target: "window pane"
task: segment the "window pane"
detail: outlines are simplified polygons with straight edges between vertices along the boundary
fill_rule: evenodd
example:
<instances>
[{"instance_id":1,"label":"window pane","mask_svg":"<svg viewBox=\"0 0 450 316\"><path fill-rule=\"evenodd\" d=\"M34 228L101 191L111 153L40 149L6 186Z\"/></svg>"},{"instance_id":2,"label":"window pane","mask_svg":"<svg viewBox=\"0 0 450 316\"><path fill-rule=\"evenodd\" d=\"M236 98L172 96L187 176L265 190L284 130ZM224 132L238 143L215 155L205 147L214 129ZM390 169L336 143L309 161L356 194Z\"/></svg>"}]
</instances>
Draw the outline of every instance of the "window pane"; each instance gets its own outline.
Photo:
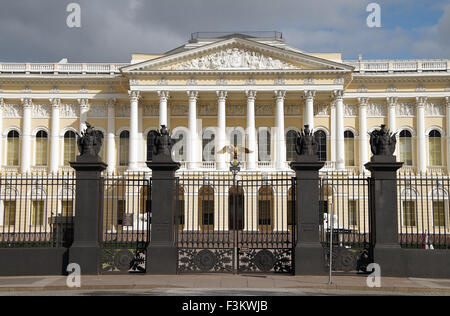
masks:
<instances>
[{"instance_id":1,"label":"window pane","mask_svg":"<svg viewBox=\"0 0 450 316\"><path fill-rule=\"evenodd\" d=\"M357 201L353 200L349 200L348 202L349 220L349 224L352 226L357 226L358 224L358 217Z\"/></svg>"},{"instance_id":2,"label":"window pane","mask_svg":"<svg viewBox=\"0 0 450 316\"><path fill-rule=\"evenodd\" d=\"M8 133L7 144L7 165L10 166L18 166L19 164L19 135L17 131L12 131Z\"/></svg>"},{"instance_id":3,"label":"window pane","mask_svg":"<svg viewBox=\"0 0 450 316\"><path fill-rule=\"evenodd\" d=\"M123 224L123 220L126 208L125 200L118 200L117 203L117 225L121 225Z\"/></svg>"},{"instance_id":4,"label":"window pane","mask_svg":"<svg viewBox=\"0 0 450 316\"><path fill-rule=\"evenodd\" d=\"M210 130L206 130L203 134L202 139L202 161L214 161L215 159L215 136L214 132Z\"/></svg>"},{"instance_id":5,"label":"window pane","mask_svg":"<svg viewBox=\"0 0 450 316\"><path fill-rule=\"evenodd\" d=\"M442 164L441 142L441 137L431 137L431 135L430 134L429 141L429 152L430 158L429 158L431 167L432 166L441 166Z\"/></svg>"},{"instance_id":6,"label":"window pane","mask_svg":"<svg viewBox=\"0 0 450 316\"><path fill-rule=\"evenodd\" d=\"M47 137L42 137L37 136L36 139L36 153L35 151L36 157L36 165L39 166L46 166L47 164L47 151L48 153L47 146L48 142L47 141Z\"/></svg>"},{"instance_id":7,"label":"window pane","mask_svg":"<svg viewBox=\"0 0 450 316\"><path fill-rule=\"evenodd\" d=\"M125 131L120 134L119 153L119 165L122 166L127 166L129 161L129 131Z\"/></svg>"},{"instance_id":8,"label":"window pane","mask_svg":"<svg viewBox=\"0 0 450 316\"><path fill-rule=\"evenodd\" d=\"M403 130L400 134L399 142L400 156L400 161L404 162L404 165L412 166L412 141L411 134L409 131Z\"/></svg>"},{"instance_id":9,"label":"window pane","mask_svg":"<svg viewBox=\"0 0 450 316\"><path fill-rule=\"evenodd\" d=\"M345 155L345 165L348 166L354 166L354 138L346 138L344 139Z\"/></svg>"},{"instance_id":10,"label":"window pane","mask_svg":"<svg viewBox=\"0 0 450 316\"><path fill-rule=\"evenodd\" d=\"M271 138L270 132L267 130L260 130L258 134L258 161L271 161L271 152L270 148Z\"/></svg>"},{"instance_id":11,"label":"window pane","mask_svg":"<svg viewBox=\"0 0 450 316\"><path fill-rule=\"evenodd\" d=\"M32 204L32 210L33 208L32 217L32 225L36 226L40 226L43 225L44 221L44 201L33 201Z\"/></svg>"},{"instance_id":12,"label":"window pane","mask_svg":"<svg viewBox=\"0 0 450 316\"><path fill-rule=\"evenodd\" d=\"M326 136L325 132L321 131L318 131L314 133L315 138L318 143L318 150L317 154L319 157L319 161L327 161L327 149Z\"/></svg>"},{"instance_id":13,"label":"window pane","mask_svg":"<svg viewBox=\"0 0 450 316\"><path fill-rule=\"evenodd\" d=\"M4 201L3 204L4 207L3 212L4 210L3 226L13 226L15 225L16 205L16 201Z\"/></svg>"},{"instance_id":14,"label":"window pane","mask_svg":"<svg viewBox=\"0 0 450 316\"><path fill-rule=\"evenodd\" d=\"M62 216L73 216L73 201L69 200L67 201L62 201L62 211L61 209Z\"/></svg>"},{"instance_id":15,"label":"window pane","mask_svg":"<svg viewBox=\"0 0 450 316\"><path fill-rule=\"evenodd\" d=\"M403 201L403 225L406 226L416 226L416 210L415 201Z\"/></svg>"},{"instance_id":16,"label":"window pane","mask_svg":"<svg viewBox=\"0 0 450 316\"><path fill-rule=\"evenodd\" d=\"M444 201L434 201L433 204L433 223L434 227L445 227L445 214Z\"/></svg>"},{"instance_id":17,"label":"window pane","mask_svg":"<svg viewBox=\"0 0 450 316\"><path fill-rule=\"evenodd\" d=\"M68 166L70 162L72 162L76 160L76 137L74 132L70 131L69 131L65 133L64 138L64 162L63 162L65 166Z\"/></svg>"},{"instance_id":18,"label":"window pane","mask_svg":"<svg viewBox=\"0 0 450 316\"><path fill-rule=\"evenodd\" d=\"M289 130L286 136L286 153L287 161L291 161L295 160L296 155L295 146L295 141L297 134L297 132L292 130Z\"/></svg>"}]
</instances>

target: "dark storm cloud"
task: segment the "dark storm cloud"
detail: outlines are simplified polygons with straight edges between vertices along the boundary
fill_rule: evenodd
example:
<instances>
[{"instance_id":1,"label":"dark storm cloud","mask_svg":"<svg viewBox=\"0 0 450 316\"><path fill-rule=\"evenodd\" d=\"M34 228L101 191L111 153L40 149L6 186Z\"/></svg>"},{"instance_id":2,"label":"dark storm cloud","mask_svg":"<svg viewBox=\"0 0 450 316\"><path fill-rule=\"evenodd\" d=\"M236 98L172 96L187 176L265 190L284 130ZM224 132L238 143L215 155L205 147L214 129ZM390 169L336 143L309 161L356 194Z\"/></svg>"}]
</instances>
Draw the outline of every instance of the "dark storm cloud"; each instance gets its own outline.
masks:
<instances>
[{"instance_id":1,"label":"dark storm cloud","mask_svg":"<svg viewBox=\"0 0 450 316\"><path fill-rule=\"evenodd\" d=\"M55 62L67 56L71 62L128 62L132 52L160 53L185 43L191 32L200 31L278 30L283 32L288 43L306 51L341 51L346 58L355 58L358 53L374 57L400 57L418 54L424 57L444 57L450 45L447 36L442 41L441 36L450 32L450 8L445 6L443 16L434 26L416 31L401 29L370 29L365 25L367 0L318 0L314 1L292 0L269 1L265 0L166 0L151 1L137 0L82 0L78 1L44 0L22 0L10 1L2 0L0 7L0 61L42 61ZM81 4L81 28L67 28L66 23L66 7L71 1Z\"/></svg>"}]
</instances>

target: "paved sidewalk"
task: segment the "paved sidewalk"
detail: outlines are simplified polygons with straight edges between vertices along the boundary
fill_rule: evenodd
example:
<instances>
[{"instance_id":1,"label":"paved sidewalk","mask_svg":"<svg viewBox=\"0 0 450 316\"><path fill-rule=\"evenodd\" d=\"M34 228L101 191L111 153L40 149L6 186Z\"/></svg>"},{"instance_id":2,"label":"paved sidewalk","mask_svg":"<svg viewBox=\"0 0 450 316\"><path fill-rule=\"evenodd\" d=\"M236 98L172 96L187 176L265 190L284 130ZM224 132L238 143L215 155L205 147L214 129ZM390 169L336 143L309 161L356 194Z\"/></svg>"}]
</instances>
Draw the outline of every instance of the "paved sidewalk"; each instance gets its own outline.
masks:
<instances>
[{"instance_id":1,"label":"paved sidewalk","mask_svg":"<svg viewBox=\"0 0 450 316\"><path fill-rule=\"evenodd\" d=\"M158 275L131 274L123 275L81 276L81 288L73 288L73 290L88 290L137 289L176 288L247 289L313 289L359 291L375 292L374 291L408 294L450 295L450 279L389 278L382 278L380 288L369 288L366 284L367 275L333 276L333 285L328 285L328 276L303 276L246 274L242 275L218 274L178 275ZM66 286L66 276L22 276L20 277L0 277L0 294L5 292L71 290Z\"/></svg>"}]
</instances>

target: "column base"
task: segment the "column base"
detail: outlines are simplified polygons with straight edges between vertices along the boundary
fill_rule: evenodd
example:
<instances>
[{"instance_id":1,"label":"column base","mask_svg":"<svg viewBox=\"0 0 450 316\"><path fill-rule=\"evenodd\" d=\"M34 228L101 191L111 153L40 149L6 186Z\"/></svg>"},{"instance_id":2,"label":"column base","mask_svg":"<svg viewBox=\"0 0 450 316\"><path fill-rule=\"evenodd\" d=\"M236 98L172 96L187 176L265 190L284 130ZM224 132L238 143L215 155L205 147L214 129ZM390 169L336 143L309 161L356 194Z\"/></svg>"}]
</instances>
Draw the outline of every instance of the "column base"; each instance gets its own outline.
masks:
<instances>
[{"instance_id":1,"label":"column base","mask_svg":"<svg viewBox=\"0 0 450 316\"><path fill-rule=\"evenodd\" d=\"M178 255L177 251L177 247L173 246L159 246L151 245L147 248L146 265L146 274L167 274L172 275L177 274Z\"/></svg>"},{"instance_id":2,"label":"column base","mask_svg":"<svg viewBox=\"0 0 450 316\"><path fill-rule=\"evenodd\" d=\"M327 271L325 263L324 249L320 243L303 243L297 245L295 249L295 275L327 275Z\"/></svg>"}]
</instances>

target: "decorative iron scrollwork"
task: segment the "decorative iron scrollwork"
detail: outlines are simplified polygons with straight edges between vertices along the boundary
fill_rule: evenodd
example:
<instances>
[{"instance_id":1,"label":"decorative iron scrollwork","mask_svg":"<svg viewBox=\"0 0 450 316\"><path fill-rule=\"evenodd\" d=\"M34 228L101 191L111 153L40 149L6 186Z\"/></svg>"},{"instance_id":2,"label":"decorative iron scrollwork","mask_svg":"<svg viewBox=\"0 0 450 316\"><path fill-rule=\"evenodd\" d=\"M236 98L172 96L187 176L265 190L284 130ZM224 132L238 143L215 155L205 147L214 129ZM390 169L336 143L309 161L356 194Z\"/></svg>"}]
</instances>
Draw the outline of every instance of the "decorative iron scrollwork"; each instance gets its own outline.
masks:
<instances>
[{"instance_id":1,"label":"decorative iron scrollwork","mask_svg":"<svg viewBox=\"0 0 450 316\"><path fill-rule=\"evenodd\" d=\"M178 251L178 272L182 273L191 272L233 272L233 249L201 249L179 248Z\"/></svg>"},{"instance_id":2,"label":"decorative iron scrollwork","mask_svg":"<svg viewBox=\"0 0 450 316\"><path fill-rule=\"evenodd\" d=\"M293 269L292 260L293 252L291 248L281 248L279 249L249 249L249 251L239 251L239 271L244 272L265 272L288 273L293 273Z\"/></svg>"},{"instance_id":3,"label":"decorative iron scrollwork","mask_svg":"<svg viewBox=\"0 0 450 316\"><path fill-rule=\"evenodd\" d=\"M337 246L333 247L332 269L335 271L345 271L343 272L357 271L366 272L366 267L370 262L369 253L366 248L360 249L354 249ZM326 245L324 251L326 264L329 266L330 256L330 250L328 245Z\"/></svg>"},{"instance_id":4,"label":"decorative iron scrollwork","mask_svg":"<svg viewBox=\"0 0 450 316\"><path fill-rule=\"evenodd\" d=\"M111 248L104 248L102 252L102 271L105 272L128 273L129 272L145 272L146 258L146 250L144 249Z\"/></svg>"}]
</instances>

